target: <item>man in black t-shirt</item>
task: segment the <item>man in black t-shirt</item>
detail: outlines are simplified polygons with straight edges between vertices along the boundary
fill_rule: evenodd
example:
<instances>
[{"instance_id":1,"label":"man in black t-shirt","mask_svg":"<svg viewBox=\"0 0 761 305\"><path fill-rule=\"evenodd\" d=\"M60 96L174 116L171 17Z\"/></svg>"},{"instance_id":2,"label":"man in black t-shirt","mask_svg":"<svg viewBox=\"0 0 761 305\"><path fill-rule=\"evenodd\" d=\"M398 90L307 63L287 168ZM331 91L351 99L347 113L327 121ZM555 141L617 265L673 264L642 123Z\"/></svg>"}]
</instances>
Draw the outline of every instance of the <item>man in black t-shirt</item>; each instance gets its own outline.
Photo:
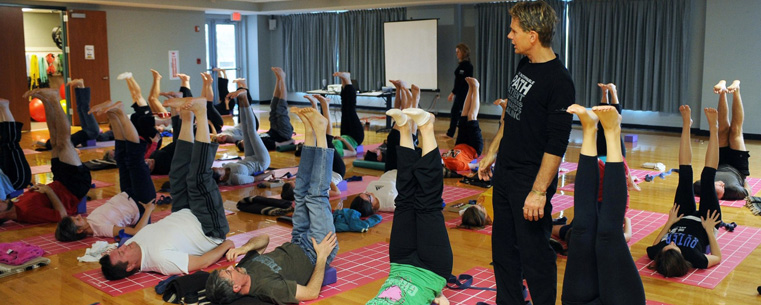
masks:
<instances>
[{"instance_id":1,"label":"man in black t-shirt","mask_svg":"<svg viewBox=\"0 0 761 305\"><path fill-rule=\"evenodd\" d=\"M492 177L491 166L496 163L494 174L494 219L492 241L498 304L520 304L524 302L522 291L522 280L524 276L531 289L532 301L536 304L555 304L557 291L557 276L556 255L549 245L552 224L550 215L552 207L548 202L555 192L559 165L567 146L571 128L572 116L564 110L574 102L575 90L571 77L551 47L552 38L557 17L555 12L545 1L519 2L511 10L512 22L509 36L517 54L525 55L518 65L516 73L509 88L504 122L479 166L479 178L488 180Z\"/></svg>"},{"instance_id":2,"label":"man in black t-shirt","mask_svg":"<svg viewBox=\"0 0 761 305\"><path fill-rule=\"evenodd\" d=\"M714 92L719 95L718 109L719 121L719 163L715 180L715 187L719 199L730 200L743 200L749 195L745 185L745 179L749 174L749 153L746 148L743 135L744 110L740 93L740 81L736 80L727 88L726 81L722 80L714 88ZM730 122L726 94L733 93L732 111L732 117ZM695 194L700 197L700 181L695 181L693 186Z\"/></svg>"}]
</instances>

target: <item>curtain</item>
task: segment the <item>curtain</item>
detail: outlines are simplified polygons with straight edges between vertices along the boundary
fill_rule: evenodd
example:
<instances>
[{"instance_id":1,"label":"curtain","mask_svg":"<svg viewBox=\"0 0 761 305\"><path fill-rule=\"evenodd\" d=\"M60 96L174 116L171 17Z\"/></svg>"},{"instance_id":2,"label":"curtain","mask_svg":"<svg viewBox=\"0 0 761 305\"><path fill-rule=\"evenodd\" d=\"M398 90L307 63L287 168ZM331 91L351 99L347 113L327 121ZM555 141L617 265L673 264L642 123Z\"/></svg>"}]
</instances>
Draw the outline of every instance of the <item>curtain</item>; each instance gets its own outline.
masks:
<instances>
[{"instance_id":1,"label":"curtain","mask_svg":"<svg viewBox=\"0 0 761 305\"><path fill-rule=\"evenodd\" d=\"M505 98L511 80L515 73L516 67L522 56L515 53L510 41L507 37L510 31L511 18L509 11L517 2L502 2L498 3L485 3L476 5L477 14L476 35L476 76L481 83L481 102L488 103L498 98ZM559 0L545 0L555 10L558 17L552 44L553 50L558 54L560 59L564 60L566 39L565 18L566 2Z\"/></svg>"},{"instance_id":2,"label":"curtain","mask_svg":"<svg viewBox=\"0 0 761 305\"><path fill-rule=\"evenodd\" d=\"M338 21L339 37L338 52L339 56L338 70L350 72L353 79L357 80L357 85L362 91L379 89L379 85L385 84L384 35L384 22L406 20L406 8L391 8L389 9L355 10L339 14Z\"/></svg>"},{"instance_id":3,"label":"curtain","mask_svg":"<svg viewBox=\"0 0 761 305\"><path fill-rule=\"evenodd\" d=\"M311 13L303 14L286 15L281 18L283 26L285 61L283 68L287 76L286 84L288 91L306 91L322 87L322 79L328 79L336 70L337 40L337 23L338 15L334 13Z\"/></svg>"},{"instance_id":4,"label":"curtain","mask_svg":"<svg viewBox=\"0 0 761 305\"><path fill-rule=\"evenodd\" d=\"M577 96L577 103L588 106L599 103L601 93L596 84L612 82L618 86L619 97L624 109L669 112L676 112L680 103L687 97L688 48L690 16L688 0L633 0L627 1L605 0L576 0L569 3L569 69L575 83Z\"/></svg>"}]
</instances>

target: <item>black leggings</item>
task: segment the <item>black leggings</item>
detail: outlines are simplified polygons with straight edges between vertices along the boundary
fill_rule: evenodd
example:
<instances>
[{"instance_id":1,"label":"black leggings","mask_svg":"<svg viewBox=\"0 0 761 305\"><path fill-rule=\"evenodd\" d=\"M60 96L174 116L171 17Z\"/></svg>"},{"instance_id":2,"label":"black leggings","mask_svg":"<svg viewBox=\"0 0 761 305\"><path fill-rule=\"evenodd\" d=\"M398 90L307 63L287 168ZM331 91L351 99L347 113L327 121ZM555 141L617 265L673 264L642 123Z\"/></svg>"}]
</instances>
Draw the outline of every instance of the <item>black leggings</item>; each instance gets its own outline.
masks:
<instances>
[{"instance_id":1,"label":"black leggings","mask_svg":"<svg viewBox=\"0 0 761 305\"><path fill-rule=\"evenodd\" d=\"M693 186L693 171L691 165L680 165L679 170L679 183L675 194L674 203L679 205L679 209L678 213L681 215L691 215L699 217L707 218L710 213L715 210L719 212L719 220L721 220L721 210L717 194L715 188L714 180L716 175L716 168L704 167L701 176L701 184L700 188L701 196L700 206L697 210Z\"/></svg>"},{"instance_id":2,"label":"black leggings","mask_svg":"<svg viewBox=\"0 0 761 305\"><path fill-rule=\"evenodd\" d=\"M563 304L645 304L645 293L638 271L632 259L631 253L624 238L622 225L625 214L627 189L623 162L610 162L606 164L603 186L603 200L598 209L599 168L596 157L580 155L574 194L574 227L570 237L570 243L574 245L569 249L561 299Z\"/></svg>"},{"instance_id":3,"label":"black leggings","mask_svg":"<svg viewBox=\"0 0 761 305\"><path fill-rule=\"evenodd\" d=\"M357 105L356 89L350 84L344 86L340 94L341 98L341 128L340 135L350 135L357 143L357 145L362 145L364 138L364 128L357 114L356 103Z\"/></svg>"},{"instance_id":4,"label":"black leggings","mask_svg":"<svg viewBox=\"0 0 761 305\"><path fill-rule=\"evenodd\" d=\"M8 177L14 189L19 190L29 186L32 178L31 170L23 151L19 144L23 123L10 121L0 122L0 168L4 174ZM3 200L6 198L0 198Z\"/></svg>"},{"instance_id":5,"label":"black leggings","mask_svg":"<svg viewBox=\"0 0 761 305\"><path fill-rule=\"evenodd\" d=\"M443 180L441 158L438 148L421 157L420 151L398 146L398 164L397 185L398 195L395 200L395 208L390 241L389 255L391 263L407 264L429 270L446 279L451 273L453 260L452 251L442 211L442 204Z\"/></svg>"}]
</instances>

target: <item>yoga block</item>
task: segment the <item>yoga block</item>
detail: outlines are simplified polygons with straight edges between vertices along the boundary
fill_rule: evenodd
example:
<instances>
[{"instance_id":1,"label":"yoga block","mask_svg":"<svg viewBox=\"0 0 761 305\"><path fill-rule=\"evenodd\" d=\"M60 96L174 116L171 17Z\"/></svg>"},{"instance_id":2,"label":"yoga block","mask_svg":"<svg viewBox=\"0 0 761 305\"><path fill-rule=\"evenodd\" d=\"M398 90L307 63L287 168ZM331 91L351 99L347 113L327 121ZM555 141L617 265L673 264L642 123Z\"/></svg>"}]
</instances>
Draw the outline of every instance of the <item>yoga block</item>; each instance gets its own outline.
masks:
<instances>
[{"instance_id":1,"label":"yoga block","mask_svg":"<svg viewBox=\"0 0 761 305\"><path fill-rule=\"evenodd\" d=\"M363 145L358 145L356 149L357 156L358 155L362 154L364 153L364 149Z\"/></svg>"},{"instance_id":2,"label":"yoga block","mask_svg":"<svg viewBox=\"0 0 761 305\"><path fill-rule=\"evenodd\" d=\"M322 286L325 286L333 284L337 282L337 271L334 267L330 266L325 270Z\"/></svg>"},{"instance_id":3,"label":"yoga block","mask_svg":"<svg viewBox=\"0 0 761 305\"><path fill-rule=\"evenodd\" d=\"M637 142L638 136L635 134L627 134L626 136L625 134L624 140L625 142L629 142L632 143Z\"/></svg>"},{"instance_id":4,"label":"yoga block","mask_svg":"<svg viewBox=\"0 0 761 305\"><path fill-rule=\"evenodd\" d=\"M92 140L87 140L87 141L85 145L86 147L90 147L98 145L97 144L96 139L90 139Z\"/></svg>"},{"instance_id":5,"label":"yoga block","mask_svg":"<svg viewBox=\"0 0 761 305\"><path fill-rule=\"evenodd\" d=\"M18 197L22 195L24 191L23 189L19 189L21 190L16 190L12 192L8 195L8 198L14 198Z\"/></svg>"},{"instance_id":6,"label":"yoga block","mask_svg":"<svg viewBox=\"0 0 761 305\"><path fill-rule=\"evenodd\" d=\"M347 186L347 182L346 180L342 180L341 182L337 184L337 188L341 191L347 191L348 187Z\"/></svg>"},{"instance_id":7,"label":"yoga block","mask_svg":"<svg viewBox=\"0 0 761 305\"><path fill-rule=\"evenodd\" d=\"M356 167L366 168L380 170L385 170L385 163L383 162L371 161L362 160L358 159L354 161L353 160L353 165Z\"/></svg>"},{"instance_id":8,"label":"yoga block","mask_svg":"<svg viewBox=\"0 0 761 305\"><path fill-rule=\"evenodd\" d=\"M276 149L279 152L295 151L296 149L296 145L294 144L289 144L285 145L277 146Z\"/></svg>"},{"instance_id":9,"label":"yoga block","mask_svg":"<svg viewBox=\"0 0 761 305\"><path fill-rule=\"evenodd\" d=\"M78 214L85 214L87 211L87 196L83 197L80 203L78 204L77 211Z\"/></svg>"}]
</instances>

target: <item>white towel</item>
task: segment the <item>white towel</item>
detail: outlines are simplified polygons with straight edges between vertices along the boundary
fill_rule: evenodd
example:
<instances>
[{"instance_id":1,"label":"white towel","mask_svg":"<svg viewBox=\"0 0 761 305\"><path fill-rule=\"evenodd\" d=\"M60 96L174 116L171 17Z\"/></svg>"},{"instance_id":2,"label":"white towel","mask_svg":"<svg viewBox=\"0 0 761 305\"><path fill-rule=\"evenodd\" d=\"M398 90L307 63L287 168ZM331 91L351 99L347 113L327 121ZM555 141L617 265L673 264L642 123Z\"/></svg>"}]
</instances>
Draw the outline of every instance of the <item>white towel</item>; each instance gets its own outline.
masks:
<instances>
[{"instance_id":1,"label":"white towel","mask_svg":"<svg viewBox=\"0 0 761 305\"><path fill-rule=\"evenodd\" d=\"M77 258L79 262L98 262L103 255L107 252L117 248L119 244L115 243L110 244L105 241L98 241L93 244L91 248L86 249L85 255Z\"/></svg>"}]
</instances>

